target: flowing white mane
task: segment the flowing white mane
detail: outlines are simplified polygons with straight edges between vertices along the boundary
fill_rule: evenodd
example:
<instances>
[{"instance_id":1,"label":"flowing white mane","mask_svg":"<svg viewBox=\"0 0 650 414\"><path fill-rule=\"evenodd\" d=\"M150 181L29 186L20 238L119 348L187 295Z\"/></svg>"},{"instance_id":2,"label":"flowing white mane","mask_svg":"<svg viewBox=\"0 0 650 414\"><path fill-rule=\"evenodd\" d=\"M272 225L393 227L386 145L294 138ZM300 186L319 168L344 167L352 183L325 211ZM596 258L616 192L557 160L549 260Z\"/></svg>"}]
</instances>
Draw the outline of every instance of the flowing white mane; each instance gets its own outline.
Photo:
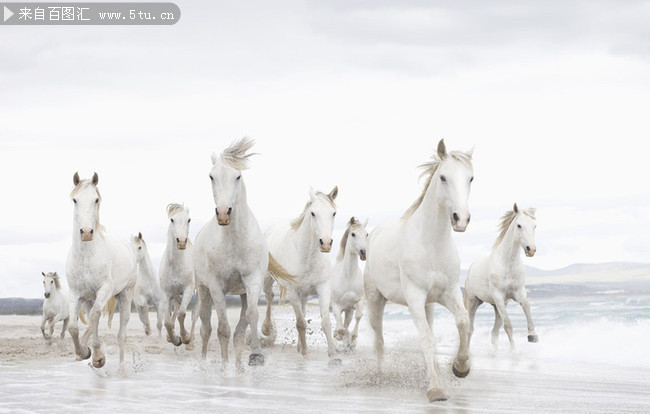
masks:
<instances>
[{"instance_id":1,"label":"flowing white mane","mask_svg":"<svg viewBox=\"0 0 650 414\"><path fill-rule=\"evenodd\" d=\"M420 177L426 177L426 182L421 194L405 212L402 217L403 220L409 219L421 204L436 172L442 161L436 152L431 156L431 160L420 165L419 168L424 169ZM447 155L459 161L471 171L473 171L472 161L471 156L464 152L460 151L452 151Z\"/></svg>"},{"instance_id":2,"label":"flowing white mane","mask_svg":"<svg viewBox=\"0 0 650 414\"><path fill-rule=\"evenodd\" d=\"M221 153L221 159L226 163L232 167L239 170L245 170L249 168L249 157L258 154L254 153L247 154L246 152L251 149L255 142L254 140L247 137L245 137L235 141Z\"/></svg>"},{"instance_id":3,"label":"flowing white mane","mask_svg":"<svg viewBox=\"0 0 650 414\"><path fill-rule=\"evenodd\" d=\"M295 229L298 228L303 221L306 215L307 211L312 204L311 200L306 203L304 208L300 216L290 222L291 228ZM315 191L315 197L321 197L328 201L332 207L336 208L335 202L329 195L319 191Z\"/></svg>"},{"instance_id":4,"label":"flowing white mane","mask_svg":"<svg viewBox=\"0 0 650 414\"><path fill-rule=\"evenodd\" d=\"M503 240L508 230L514 221L518 214L524 214L530 217L534 220L537 218L535 217L536 209L534 208L529 208L522 211L517 209L515 204L515 209L507 211L503 215L500 220L499 226L499 231L500 233L495 242L494 247L498 246Z\"/></svg>"},{"instance_id":5,"label":"flowing white mane","mask_svg":"<svg viewBox=\"0 0 650 414\"><path fill-rule=\"evenodd\" d=\"M167 210L168 218L170 218L176 214L186 209L186 207L182 204L175 203L171 203L167 206Z\"/></svg>"}]
</instances>

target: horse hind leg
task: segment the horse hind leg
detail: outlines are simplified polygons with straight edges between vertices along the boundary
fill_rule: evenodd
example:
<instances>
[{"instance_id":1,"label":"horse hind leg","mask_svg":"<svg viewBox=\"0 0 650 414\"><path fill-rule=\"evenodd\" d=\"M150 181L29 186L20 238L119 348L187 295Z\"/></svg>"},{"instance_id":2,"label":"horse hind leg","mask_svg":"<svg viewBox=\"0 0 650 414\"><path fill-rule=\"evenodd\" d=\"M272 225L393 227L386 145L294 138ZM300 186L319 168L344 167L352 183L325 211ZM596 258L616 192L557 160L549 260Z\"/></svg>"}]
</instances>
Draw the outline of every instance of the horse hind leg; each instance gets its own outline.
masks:
<instances>
[{"instance_id":1,"label":"horse hind leg","mask_svg":"<svg viewBox=\"0 0 650 414\"><path fill-rule=\"evenodd\" d=\"M188 344L192 341L191 335L189 335L185 327L185 319L188 305L192 298L194 289L192 285L185 288L182 298L182 301L179 307L179 312L178 317L180 333L181 340L183 344Z\"/></svg>"},{"instance_id":2,"label":"horse hind leg","mask_svg":"<svg viewBox=\"0 0 650 414\"><path fill-rule=\"evenodd\" d=\"M176 319L178 313L178 309L180 305L178 300L175 296L171 298L167 298L167 304L166 309L168 309L165 316L165 327L167 331L167 341L171 343L175 346L180 346L182 342L181 338L175 334L174 329ZM170 307L172 311L170 313Z\"/></svg>"},{"instance_id":3,"label":"horse hind leg","mask_svg":"<svg viewBox=\"0 0 650 414\"><path fill-rule=\"evenodd\" d=\"M124 354L126 342L126 332L128 323L130 318L132 297L134 292L132 287L127 287L116 296L119 303L120 311L120 323L118 332L119 358L120 366L124 365Z\"/></svg>"},{"instance_id":4,"label":"horse hind leg","mask_svg":"<svg viewBox=\"0 0 650 414\"><path fill-rule=\"evenodd\" d=\"M469 338L471 343L471 338L473 334L474 330L475 315L479 306L484 302L474 295L466 294L466 304L468 313L469 321Z\"/></svg>"},{"instance_id":5,"label":"horse hind leg","mask_svg":"<svg viewBox=\"0 0 650 414\"><path fill-rule=\"evenodd\" d=\"M63 320L63 324L62 329L60 334L60 338L63 339L64 339L67 328L69 323L70 318L69 316Z\"/></svg>"},{"instance_id":6,"label":"horse hind leg","mask_svg":"<svg viewBox=\"0 0 650 414\"><path fill-rule=\"evenodd\" d=\"M272 303L274 299L273 285L274 281L272 277L267 273L264 280L264 284L263 288L266 298L266 312L265 319L263 323L261 328L262 334L268 338L266 342L271 339L271 344L275 341L275 331L273 326L271 314L272 310Z\"/></svg>"},{"instance_id":7,"label":"horse hind leg","mask_svg":"<svg viewBox=\"0 0 650 414\"><path fill-rule=\"evenodd\" d=\"M362 301L359 301L355 306L355 325L351 335L350 342L353 347L356 345L356 342L358 335L359 324L361 319L363 315L363 310Z\"/></svg>"},{"instance_id":8,"label":"horse hind leg","mask_svg":"<svg viewBox=\"0 0 650 414\"><path fill-rule=\"evenodd\" d=\"M145 301L144 305L141 304L136 306L139 318L143 324L144 331L145 335L149 336L151 333L150 323L149 318L149 310L148 306Z\"/></svg>"},{"instance_id":9,"label":"horse hind leg","mask_svg":"<svg viewBox=\"0 0 650 414\"><path fill-rule=\"evenodd\" d=\"M493 327L491 333L491 341L494 347L498 349L498 344L499 332L503 324L503 319L502 319L496 306L494 304L493 306L495 315L495 319Z\"/></svg>"}]
</instances>

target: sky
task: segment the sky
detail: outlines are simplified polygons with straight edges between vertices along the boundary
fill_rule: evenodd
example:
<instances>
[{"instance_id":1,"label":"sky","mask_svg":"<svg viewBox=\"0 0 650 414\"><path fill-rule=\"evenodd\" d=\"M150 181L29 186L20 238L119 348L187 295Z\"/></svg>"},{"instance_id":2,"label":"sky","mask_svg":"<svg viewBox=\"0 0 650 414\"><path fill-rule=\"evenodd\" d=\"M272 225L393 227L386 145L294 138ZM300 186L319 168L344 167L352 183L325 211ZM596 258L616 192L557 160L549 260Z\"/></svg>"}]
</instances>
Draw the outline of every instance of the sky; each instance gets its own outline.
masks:
<instances>
[{"instance_id":1,"label":"sky","mask_svg":"<svg viewBox=\"0 0 650 414\"><path fill-rule=\"evenodd\" d=\"M340 1L321 2L209 1L177 2L183 15L176 26L0 27L0 268L0 297L41 297L40 271L63 271L72 235L72 176L77 170L84 179L97 172L103 199L100 216L110 235L121 239L142 231L156 267L164 248L167 223L165 208L169 202L185 202L192 215L191 238L215 212L208 175L213 151L219 152L244 135L256 140L251 168L244 173L249 203L263 230L275 223L298 216L308 198L309 186L325 191L340 186L335 238L339 238L350 215L370 219L370 228L401 215L422 190L417 166L428 160L442 137L450 150L474 148L475 177L470 196L471 223L466 233L454 234L463 267L491 250L499 217L515 203L538 209L537 254L527 265L550 270L571 264L616 261L649 262L650 250L650 199L648 154L650 91L650 1L467 1Z\"/></svg>"}]
</instances>

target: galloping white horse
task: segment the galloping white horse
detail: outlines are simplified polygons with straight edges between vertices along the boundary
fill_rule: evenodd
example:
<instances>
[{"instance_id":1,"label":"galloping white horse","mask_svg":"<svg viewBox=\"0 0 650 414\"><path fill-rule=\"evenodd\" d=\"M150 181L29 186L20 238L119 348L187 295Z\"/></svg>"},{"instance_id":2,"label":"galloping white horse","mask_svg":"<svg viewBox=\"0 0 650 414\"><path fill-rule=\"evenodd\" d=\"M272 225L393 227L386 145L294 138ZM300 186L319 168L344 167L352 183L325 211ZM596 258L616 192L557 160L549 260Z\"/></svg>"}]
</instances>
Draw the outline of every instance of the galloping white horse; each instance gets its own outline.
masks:
<instances>
[{"instance_id":1,"label":"galloping white horse","mask_svg":"<svg viewBox=\"0 0 650 414\"><path fill-rule=\"evenodd\" d=\"M104 229L99 220L99 211L101 197L97 188L98 176L95 172L91 180L81 180L76 172L73 178L74 187L71 196L74 206L72 244L67 260L66 269L70 293L70 312L72 319L69 330L74 343L75 351L78 360L88 359L91 355L91 351L87 344L89 337L93 336L93 366L99 368L103 366L106 360L102 350L98 332L98 325L102 309L114 295L120 306L120 324L118 336L120 364L124 363L124 349L126 342L126 328L130 315L130 308L137 276L137 266L134 253L128 241L120 242L104 235ZM80 342L77 322L80 307L87 309L90 305L89 326Z\"/></svg>"},{"instance_id":2,"label":"galloping white horse","mask_svg":"<svg viewBox=\"0 0 650 414\"><path fill-rule=\"evenodd\" d=\"M183 343L188 345L192 342L196 317L192 317L192 325L189 335L184 324L187 308L195 290L195 278L193 260L193 251L192 244L188 237L190 224L189 209L183 205L172 203L167 206L168 217L170 221L167 234L167 244L161 260L160 271L160 285L163 292L161 306L164 313L165 325L167 332L167 341L179 347ZM176 319L178 319L180 330L180 338L174 331Z\"/></svg>"},{"instance_id":3,"label":"galloping white horse","mask_svg":"<svg viewBox=\"0 0 650 414\"><path fill-rule=\"evenodd\" d=\"M347 346L354 346L358 333L359 324L362 314L364 292L363 291L363 278L357 259L366 260L368 232L366 230L367 222L362 224L358 219L352 217L341 240L340 249L335 263L332 269L330 278L332 287L331 306L336 322L334 338L347 341ZM353 315L355 316L355 325L352 333L348 332ZM342 316L343 311L345 316L343 323Z\"/></svg>"},{"instance_id":4,"label":"galloping white horse","mask_svg":"<svg viewBox=\"0 0 650 414\"><path fill-rule=\"evenodd\" d=\"M299 334L297 349L305 357L307 353L305 311L309 295L318 294L321 318L321 326L326 337L328 346L328 355L332 364L339 364L341 359L333 359L336 352L333 339L329 311L331 293L330 276L331 261L324 253L329 253L332 245L332 233L336 208L334 201L338 193L338 186L328 194L310 189L310 198L300 216L290 222L280 224L267 230L266 235L270 252L289 273L296 276L295 280L281 287L288 289L288 296L296 316L296 326ZM273 298L273 279L267 275L264 283L267 305L266 317L262 329L263 334L270 338L276 338L271 318L271 309Z\"/></svg>"},{"instance_id":5,"label":"galloping white horse","mask_svg":"<svg viewBox=\"0 0 650 414\"><path fill-rule=\"evenodd\" d=\"M140 319L143 324L145 334L150 335L151 331L149 319L149 307L154 306L157 311L157 326L159 337L161 333L163 314L163 308L161 303L162 293L158 278L151 262L146 244L141 233L131 238L131 242L137 258L138 269L136 286L133 301Z\"/></svg>"},{"instance_id":6,"label":"galloping white horse","mask_svg":"<svg viewBox=\"0 0 650 414\"><path fill-rule=\"evenodd\" d=\"M473 332L475 312L483 302L492 303L495 313L495 320L492 332L492 343L497 346L500 327L503 323L512 349L514 346L512 325L506 311L506 305L508 301L513 300L520 304L526 316L529 342L537 342L538 339L530 313L530 306L527 299L525 285L525 267L519 251L520 247L527 257L533 257L536 251L535 234L536 225L535 220L535 209L531 208L521 211L515 202L513 209L502 216L500 226L500 233L495 243L491 254L475 261L470 267L466 281L465 302L469 313L470 323L470 339Z\"/></svg>"},{"instance_id":7,"label":"galloping white horse","mask_svg":"<svg viewBox=\"0 0 650 414\"><path fill-rule=\"evenodd\" d=\"M254 145L254 141L246 138L234 142L220 154L213 153L210 177L215 205L216 219L208 221L197 235L194 253L194 262L201 320L202 358L206 358L209 339L212 331L211 320L212 306L214 302L218 317L218 334L223 364L228 362L228 345L230 337L230 328L227 318L225 294L235 294L240 295L242 303L240 318L233 336L237 367L241 369L241 361L247 325L251 326L251 353L249 357L249 365L262 365L264 362L258 330L258 300L262 287L262 278L267 269L276 277L284 279L291 279L290 275L280 267L270 255L258 223L247 203L246 189L242 175L243 170L248 168L250 154L246 152Z\"/></svg>"},{"instance_id":8,"label":"galloping white horse","mask_svg":"<svg viewBox=\"0 0 650 414\"><path fill-rule=\"evenodd\" d=\"M46 273L42 272L44 289L43 315L42 318L41 329L43 336L46 340L50 340L53 334L55 325L59 320L63 320L63 324L60 336L63 339L69 322L69 303L67 297L62 291L58 274L55 272ZM49 323L49 334L46 334L45 329L46 323Z\"/></svg>"},{"instance_id":9,"label":"galloping white horse","mask_svg":"<svg viewBox=\"0 0 650 414\"><path fill-rule=\"evenodd\" d=\"M467 312L463 304L459 281L460 261L456 247L450 233L452 229L458 232L464 232L470 220L468 199L473 178L472 151L466 152L454 151L447 153L444 141L440 140L437 150L430 161L422 165L427 179L425 187L421 195L404 214L400 220L377 227L370 235L364 276L370 323L375 333L375 348L380 369L383 356L383 313L386 302L390 300L408 307L420 336L421 346L424 353L429 381L427 395L430 401L445 400L448 396L439 383L435 357L435 341L433 333L433 303L438 302L451 311L455 318L460 337L458 353L452 365L453 373L458 377L465 377L470 371L469 348L469 324Z\"/></svg>"}]
</instances>

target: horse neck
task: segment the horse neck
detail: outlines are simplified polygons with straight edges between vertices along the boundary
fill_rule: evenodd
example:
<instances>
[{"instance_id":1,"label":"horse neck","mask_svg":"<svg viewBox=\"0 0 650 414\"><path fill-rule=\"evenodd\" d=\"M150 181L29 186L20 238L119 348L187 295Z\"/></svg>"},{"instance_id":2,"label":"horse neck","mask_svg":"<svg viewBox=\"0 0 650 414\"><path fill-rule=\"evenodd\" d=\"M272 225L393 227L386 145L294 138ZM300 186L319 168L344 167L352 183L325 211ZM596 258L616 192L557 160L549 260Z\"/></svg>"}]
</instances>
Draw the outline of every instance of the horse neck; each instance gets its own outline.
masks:
<instances>
[{"instance_id":1,"label":"horse neck","mask_svg":"<svg viewBox=\"0 0 650 414\"><path fill-rule=\"evenodd\" d=\"M354 275L357 270L358 266L358 255L354 249L354 248L349 241L344 252L343 261L343 265L347 275Z\"/></svg>"},{"instance_id":2,"label":"horse neck","mask_svg":"<svg viewBox=\"0 0 650 414\"><path fill-rule=\"evenodd\" d=\"M432 179L421 204L407 221L407 225L414 227L416 231L427 244L434 244L448 241L451 237L451 224L449 216L445 206L439 203L436 196L438 188L438 180Z\"/></svg>"},{"instance_id":3,"label":"horse neck","mask_svg":"<svg viewBox=\"0 0 650 414\"><path fill-rule=\"evenodd\" d=\"M141 273L148 279L153 278L154 274L152 263L147 249L145 248L144 252L143 257L144 258L140 259L138 264L140 268Z\"/></svg>"},{"instance_id":4,"label":"horse neck","mask_svg":"<svg viewBox=\"0 0 650 414\"><path fill-rule=\"evenodd\" d=\"M505 263L513 263L522 262L522 259L519 253L519 247L515 243L514 233L511 226L507 231L504 237L498 245L494 248L494 254L498 257Z\"/></svg>"},{"instance_id":5,"label":"horse neck","mask_svg":"<svg viewBox=\"0 0 650 414\"><path fill-rule=\"evenodd\" d=\"M320 253L320 247L317 243L312 224L312 220L309 219L309 215L306 214L299 227L295 230L295 234L299 242L299 246L301 246L300 255L304 260L315 256Z\"/></svg>"}]
</instances>

